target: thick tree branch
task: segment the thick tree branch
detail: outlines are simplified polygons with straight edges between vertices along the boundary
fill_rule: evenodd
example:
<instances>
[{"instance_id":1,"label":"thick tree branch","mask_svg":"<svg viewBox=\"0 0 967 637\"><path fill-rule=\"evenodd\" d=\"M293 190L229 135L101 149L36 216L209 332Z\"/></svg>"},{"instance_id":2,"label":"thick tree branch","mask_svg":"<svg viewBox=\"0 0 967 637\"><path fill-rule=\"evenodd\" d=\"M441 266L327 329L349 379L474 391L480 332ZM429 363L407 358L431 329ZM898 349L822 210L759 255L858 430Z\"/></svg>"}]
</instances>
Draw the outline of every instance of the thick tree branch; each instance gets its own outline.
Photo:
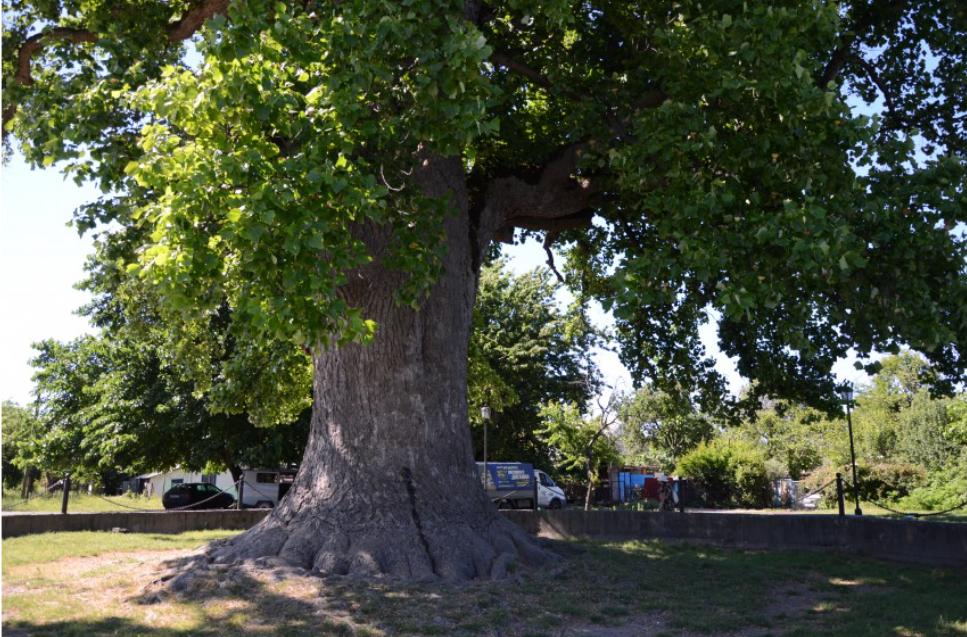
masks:
<instances>
[{"instance_id":1,"label":"thick tree branch","mask_svg":"<svg viewBox=\"0 0 967 637\"><path fill-rule=\"evenodd\" d=\"M23 85L33 84L30 68L30 62L34 54L50 41L59 40L68 40L74 43L96 43L101 36L88 30L61 27L57 27L34 35L27 39L18 52L18 68L14 78ZM232 0L201 0L194 8L177 21L170 23L166 29L168 40L172 42L179 42L187 39L200 29L206 20L218 14L225 14Z\"/></svg>"},{"instance_id":2,"label":"thick tree branch","mask_svg":"<svg viewBox=\"0 0 967 637\"><path fill-rule=\"evenodd\" d=\"M30 69L30 61L33 55L49 41L60 40L67 40L74 43L94 43L100 38L90 31L68 28L54 28L28 38L18 52L18 69L14 76L15 80L22 84L27 85L33 84Z\"/></svg>"},{"instance_id":3,"label":"thick tree branch","mask_svg":"<svg viewBox=\"0 0 967 637\"><path fill-rule=\"evenodd\" d=\"M656 89L642 94L632 105L633 112L637 112L643 110L656 108L660 106L668 99L668 95L660 89Z\"/></svg>"},{"instance_id":4,"label":"thick tree branch","mask_svg":"<svg viewBox=\"0 0 967 637\"><path fill-rule=\"evenodd\" d=\"M908 0L895 0L881 3L885 6L876 6L877 2L866 9L866 13L856 21L840 45L833 53L817 83L819 87L824 89L829 83L837 78L842 70L851 59L853 46L859 38L871 29L876 21L883 21L890 18L895 18L901 15L908 4Z\"/></svg>"},{"instance_id":5,"label":"thick tree branch","mask_svg":"<svg viewBox=\"0 0 967 637\"><path fill-rule=\"evenodd\" d=\"M559 233L566 230L586 228L591 227L593 219L593 212L585 211L570 216L557 218L523 217L515 217L505 220L504 227L519 228L531 230L540 230L555 233Z\"/></svg>"},{"instance_id":6,"label":"thick tree branch","mask_svg":"<svg viewBox=\"0 0 967 637\"><path fill-rule=\"evenodd\" d=\"M493 232L493 240L503 243L512 244L514 239L514 230L518 228L529 230L547 231L552 244L558 233L568 230L587 228L592 226L594 215L593 211L589 210L566 217L549 219L536 217L514 217L505 221L503 225Z\"/></svg>"},{"instance_id":7,"label":"thick tree branch","mask_svg":"<svg viewBox=\"0 0 967 637\"><path fill-rule=\"evenodd\" d=\"M552 83L543 74L529 66L518 61L505 52L495 51L490 55L490 61L528 79L545 88L552 88Z\"/></svg>"},{"instance_id":8,"label":"thick tree branch","mask_svg":"<svg viewBox=\"0 0 967 637\"><path fill-rule=\"evenodd\" d=\"M861 66L882 94L890 116L893 120L897 120L897 114L893 97L873 65L859 56L854 55L849 58L860 66Z\"/></svg>"},{"instance_id":9,"label":"thick tree branch","mask_svg":"<svg viewBox=\"0 0 967 637\"><path fill-rule=\"evenodd\" d=\"M487 243L492 238L504 241L512 238L512 229L517 227L537 230L560 231L573 228L590 226L592 215L590 211L598 202L598 191L588 179L576 176L579 159L584 147L584 143L575 143L563 148L559 154L545 166L537 183L530 183L516 176L495 179L486 189L481 217L481 239Z\"/></svg>"},{"instance_id":10,"label":"thick tree branch","mask_svg":"<svg viewBox=\"0 0 967 637\"><path fill-rule=\"evenodd\" d=\"M214 16L227 13L232 0L200 0L197 6L186 14L179 20L171 24L167 28L168 39L172 42L178 42L189 38L203 26L206 21Z\"/></svg>"},{"instance_id":11,"label":"thick tree branch","mask_svg":"<svg viewBox=\"0 0 967 637\"><path fill-rule=\"evenodd\" d=\"M47 44L57 40L65 40L78 44L98 42L101 36L94 32L82 29L55 27L29 37L20 48L18 52L18 63L14 78L18 83L28 86L33 84L30 66L33 56ZM171 42L185 41L201 28L205 21L217 14L225 14L232 0L199 0L195 7L180 19L169 24L166 29L167 39ZM7 123L17 111L17 104L8 104L3 111L3 124L5 132Z\"/></svg>"},{"instance_id":12,"label":"thick tree branch","mask_svg":"<svg viewBox=\"0 0 967 637\"><path fill-rule=\"evenodd\" d=\"M833 52L830 61L825 68L822 75L817 83L820 88L825 88L830 82L835 80L845 65L850 56L850 51L855 38L851 37Z\"/></svg>"}]
</instances>

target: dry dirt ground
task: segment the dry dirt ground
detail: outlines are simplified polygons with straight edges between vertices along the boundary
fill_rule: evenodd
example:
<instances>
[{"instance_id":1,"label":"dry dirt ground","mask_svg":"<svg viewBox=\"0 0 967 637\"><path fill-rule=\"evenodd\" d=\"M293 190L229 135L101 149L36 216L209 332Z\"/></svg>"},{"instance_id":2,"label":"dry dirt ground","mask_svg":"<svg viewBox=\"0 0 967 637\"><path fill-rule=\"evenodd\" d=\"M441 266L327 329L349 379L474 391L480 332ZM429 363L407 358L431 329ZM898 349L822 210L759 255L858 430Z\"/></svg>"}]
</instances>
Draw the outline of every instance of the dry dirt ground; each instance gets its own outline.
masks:
<instances>
[{"instance_id":1,"label":"dry dirt ground","mask_svg":"<svg viewBox=\"0 0 967 637\"><path fill-rule=\"evenodd\" d=\"M734 609L728 589L718 598L708 579L729 587L729 578L741 577L743 564L729 566L729 553L711 549L694 557L684 549L676 550L689 558L675 565L674 555L653 547L641 553L621 549L611 566L596 559L598 548L576 548L561 562L539 571L519 572L502 582L410 585L315 576L270 559L233 566L213 566L180 580L172 566L194 553L190 551L123 552L7 568L3 583L3 620L5 637L61 637L104 635L159 637L218 636L246 637L320 635L350 636L429 635L508 637L777 637L781 635L829 635L830 623L855 614L863 599L890 598L897 592L881 575L851 579L791 570L786 578L749 575L754 582L733 581ZM967 617L959 616L962 602L946 621L911 623L909 628L889 620L884 626L894 636L967 635ZM627 568L633 559L640 560L640 568ZM873 563L878 571L891 567ZM694 598L695 590L707 598Z\"/></svg>"}]
</instances>

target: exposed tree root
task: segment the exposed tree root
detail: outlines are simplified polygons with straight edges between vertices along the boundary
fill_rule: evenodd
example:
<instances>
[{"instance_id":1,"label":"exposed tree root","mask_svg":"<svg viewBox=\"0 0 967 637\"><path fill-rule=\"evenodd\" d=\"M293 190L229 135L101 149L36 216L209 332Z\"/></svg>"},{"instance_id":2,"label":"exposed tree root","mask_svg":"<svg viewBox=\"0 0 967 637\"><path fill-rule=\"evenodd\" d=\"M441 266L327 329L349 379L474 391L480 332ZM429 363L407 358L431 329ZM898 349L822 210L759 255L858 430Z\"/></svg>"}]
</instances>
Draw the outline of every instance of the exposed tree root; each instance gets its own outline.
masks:
<instances>
[{"instance_id":1,"label":"exposed tree root","mask_svg":"<svg viewBox=\"0 0 967 637\"><path fill-rule=\"evenodd\" d=\"M496 514L479 529L465 523L406 525L390 528L339 529L316 518L287 526L275 516L270 516L258 526L235 538L215 542L187 557L165 564L163 574L144 589L143 602L158 602L166 596L218 590L256 570L278 578L317 576L342 576L356 579L385 578L402 581L429 582L459 582L471 580L496 580L508 577L516 566L537 567L556 561L559 556L529 536L517 526Z\"/></svg>"}]
</instances>

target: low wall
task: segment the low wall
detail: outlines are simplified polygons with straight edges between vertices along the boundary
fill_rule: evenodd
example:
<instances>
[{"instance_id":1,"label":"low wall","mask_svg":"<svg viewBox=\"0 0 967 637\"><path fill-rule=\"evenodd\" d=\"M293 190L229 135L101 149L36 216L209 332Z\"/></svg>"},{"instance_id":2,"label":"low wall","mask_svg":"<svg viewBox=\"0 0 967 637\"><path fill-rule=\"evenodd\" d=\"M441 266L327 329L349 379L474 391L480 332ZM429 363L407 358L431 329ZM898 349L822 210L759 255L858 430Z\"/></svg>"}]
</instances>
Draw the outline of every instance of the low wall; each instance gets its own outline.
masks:
<instances>
[{"instance_id":1,"label":"low wall","mask_svg":"<svg viewBox=\"0 0 967 637\"><path fill-rule=\"evenodd\" d=\"M967 524L886 519L869 517L824 515L709 513L705 512L673 513L564 510L560 511L502 511L507 517L532 535L557 539L631 540L652 539L696 541L717 545L756 549L782 549L839 551L895 560L950 566L967 566ZM167 533L212 529L248 529L269 513L264 509L216 511L73 513L69 514L5 513L2 517L2 538L57 531L106 531L120 527L130 532Z\"/></svg>"},{"instance_id":2,"label":"low wall","mask_svg":"<svg viewBox=\"0 0 967 637\"><path fill-rule=\"evenodd\" d=\"M671 513L565 510L561 511L505 511L506 516L532 535L557 539L631 540L656 539L696 541L723 546L759 549L839 551L901 561L950 566L967 566L967 524L886 519L870 517L825 515L711 513L707 512Z\"/></svg>"},{"instance_id":3,"label":"low wall","mask_svg":"<svg viewBox=\"0 0 967 637\"><path fill-rule=\"evenodd\" d=\"M216 529L243 530L252 527L268 514L268 509L246 509L242 510L129 512L73 513L64 514L54 513L3 513L2 518L2 539L48 532L81 531L109 531L115 528L122 528L129 532L173 534L187 531Z\"/></svg>"}]
</instances>

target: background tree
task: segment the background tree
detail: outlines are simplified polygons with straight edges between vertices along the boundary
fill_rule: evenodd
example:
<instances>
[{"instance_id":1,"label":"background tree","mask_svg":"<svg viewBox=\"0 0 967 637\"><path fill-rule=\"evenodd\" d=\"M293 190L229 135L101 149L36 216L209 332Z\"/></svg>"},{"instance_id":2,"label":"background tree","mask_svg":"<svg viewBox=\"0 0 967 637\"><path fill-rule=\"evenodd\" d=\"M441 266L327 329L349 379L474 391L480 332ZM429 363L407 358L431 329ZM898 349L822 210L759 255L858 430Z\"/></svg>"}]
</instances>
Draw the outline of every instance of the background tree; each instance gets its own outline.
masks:
<instances>
[{"instance_id":1,"label":"background tree","mask_svg":"<svg viewBox=\"0 0 967 637\"><path fill-rule=\"evenodd\" d=\"M704 505L716 507L762 508L772 504L772 488L767 469L767 456L763 447L742 439L722 436L707 442L702 442L679 460L678 472L689 480L691 489L690 494L694 493Z\"/></svg>"},{"instance_id":2,"label":"background tree","mask_svg":"<svg viewBox=\"0 0 967 637\"><path fill-rule=\"evenodd\" d=\"M620 456L615 439L618 432L618 418L615 409L617 397L612 394L608 399L598 399L598 411L593 415L583 413L582 409L575 403L548 403L541 408L541 426L536 432L549 447L552 460L559 469L583 480L586 486L584 508L589 511L593 496L594 486L598 484L601 469L609 467L611 463L619 460Z\"/></svg>"},{"instance_id":3,"label":"background tree","mask_svg":"<svg viewBox=\"0 0 967 637\"><path fill-rule=\"evenodd\" d=\"M81 227L138 228L144 240L124 270L151 285L166 305L203 324L225 303L233 309L238 339L255 343L267 336L304 345L313 353L315 410L303 468L284 505L215 556L229 560L273 554L322 572L456 578L501 573L510 553L538 562L543 553L492 510L473 469L466 399L467 354L477 272L492 240L510 240L517 227L565 245L570 282L614 313L626 363L661 389L683 383L694 389L703 412L721 403L723 384L700 345L697 332L712 307L720 313L720 347L756 385L751 401L768 394L831 407L834 397L831 366L853 348L862 356L907 345L929 354L941 389L963 379L966 287L964 237L951 230L963 220L967 21L962 2L743 3L731 0L692 2L385 2L146 1L119 8L113 3L7 2L4 23L5 124L32 163L63 162L78 178L95 180L109 196L80 212ZM847 95L871 105L881 95L887 110L878 122L850 112ZM182 60L188 37L199 54L190 66Z\"/></svg>"},{"instance_id":4,"label":"background tree","mask_svg":"<svg viewBox=\"0 0 967 637\"><path fill-rule=\"evenodd\" d=\"M953 424L963 396L952 398L930 396L934 374L928 363L913 351L880 360L880 371L872 377L870 383L857 389L857 404L853 414L861 497L872 502L912 511L936 511L962 503L967 496L961 463L962 446ZM768 474L773 478L789 477L804 480L807 490L829 484L837 472L848 473L851 460L848 435L843 413L832 416L814 409L780 400L763 402L755 417L717 434L727 441L738 439L765 454ZM833 490L826 489L826 505L835 506Z\"/></svg>"},{"instance_id":5,"label":"background tree","mask_svg":"<svg viewBox=\"0 0 967 637\"><path fill-rule=\"evenodd\" d=\"M526 462L542 467L550 466L549 448L535 432L541 417L541 406L549 402L572 403L584 406L597 388L596 371L590 361L591 349L598 336L577 304L562 311L556 297L560 287L546 268L515 276L507 271L505 263L499 260L482 268L478 287L469 352L468 390L475 457L482 460L483 434L479 408L488 403L494 411L488 427L489 459Z\"/></svg>"},{"instance_id":6,"label":"background tree","mask_svg":"<svg viewBox=\"0 0 967 637\"><path fill-rule=\"evenodd\" d=\"M2 428L2 472L4 489L21 486L21 497L26 498L32 490L32 481L36 474L36 469L25 463L24 451L30 440L35 434L36 422L29 408L23 407L11 401L4 401L2 405L2 417L0 421Z\"/></svg>"},{"instance_id":7,"label":"background tree","mask_svg":"<svg viewBox=\"0 0 967 637\"><path fill-rule=\"evenodd\" d=\"M962 394L948 404L947 423L944 438L952 447L951 452L943 466L929 475L926 484L912 493L903 504L914 509L944 510L962 505L967 499L967 396Z\"/></svg>"},{"instance_id":8,"label":"background tree","mask_svg":"<svg viewBox=\"0 0 967 637\"><path fill-rule=\"evenodd\" d=\"M711 440L715 431L711 417L698 411L688 395L680 391L673 394L647 386L623 398L617 407L626 454L638 464L659 465L664 472L673 473L679 458L702 442Z\"/></svg>"},{"instance_id":9,"label":"background tree","mask_svg":"<svg viewBox=\"0 0 967 637\"><path fill-rule=\"evenodd\" d=\"M776 462L781 474L775 477L787 477L797 480L823 464L827 458L832 458L838 465L849 459L848 443L843 435L845 424L839 419L832 419L818 410L784 401L763 401L763 408L756 412L755 417L746 420L736 432L738 436L750 442L762 445L770 459Z\"/></svg>"},{"instance_id":10,"label":"background tree","mask_svg":"<svg viewBox=\"0 0 967 637\"><path fill-rule=\"evenodd\" d=\"M857 388L854 421L856 435L857 453L872 461L882 460L896 455L902 428L901 413L906 413L917 397L922 394L927 397L935 390L936 374L926 359L912 351L904 351L899 354L886 357L877 363L878 370L872 377L869 385Z\"/></svg>"},{"instance_id":11,"label":"background tree","mask_svg":"<svg viewBox=\"0 0 967 637\"><path fill-rule=\"evenodd\" d=\"M228 469L237 481L244 467L276 466L300 461L308 435L311 383L309 359L292 343L275 341L239 342L232 333L232 311L224 306L211 314L207 323L180 320L179 314L168 311L142 282L124 275L117 257L133 245L128 234L119 234L102 239L87 266L90 277L81 285L92 293L92 303L81 311L101 333L64 344L53 341L38 344L35 381L43 433L34 444L33 460L40 466L94 478L112 491L120 482L119 472L131 474L168 469L179 465L188 470L215 473Z\"/></svg>"},{"instance_id":12,"label":"background tree","mask_svg":"<svg viewBox=\"0 0 967 637\"><path fill-rule=\"evenodd\" d=\"M229 470L236 481L245 467L267 467L299 462L308 436L308 412L290 422L262 428L252 423L247 413L229 414L212 411L208 393L167 365L151 343L117 341L105 336L83 338L65 345L50 340L39 345L40 355L34 360L37 397L40 406L41 433L32 443L27 457L33 464L55 472L71 471L81 480L95 482L110 492L118 489L122 476L182 466L185 470L213 473Z\"/></svg>"},{"instance_id":13,"label":"background tree","mask_svg":"<svg viewBox=\"0 0 967 637\"><path fill-rule=\"evenodd\" d=\"M936 470L950 462L958 451L956 441L949 437L949 411L953 402L949 399L932 399L924 391L915 396L908 409L900 414L897 445L898 455L905 457L908 461L930 470Z\"/></svg>"}]
</instances>

